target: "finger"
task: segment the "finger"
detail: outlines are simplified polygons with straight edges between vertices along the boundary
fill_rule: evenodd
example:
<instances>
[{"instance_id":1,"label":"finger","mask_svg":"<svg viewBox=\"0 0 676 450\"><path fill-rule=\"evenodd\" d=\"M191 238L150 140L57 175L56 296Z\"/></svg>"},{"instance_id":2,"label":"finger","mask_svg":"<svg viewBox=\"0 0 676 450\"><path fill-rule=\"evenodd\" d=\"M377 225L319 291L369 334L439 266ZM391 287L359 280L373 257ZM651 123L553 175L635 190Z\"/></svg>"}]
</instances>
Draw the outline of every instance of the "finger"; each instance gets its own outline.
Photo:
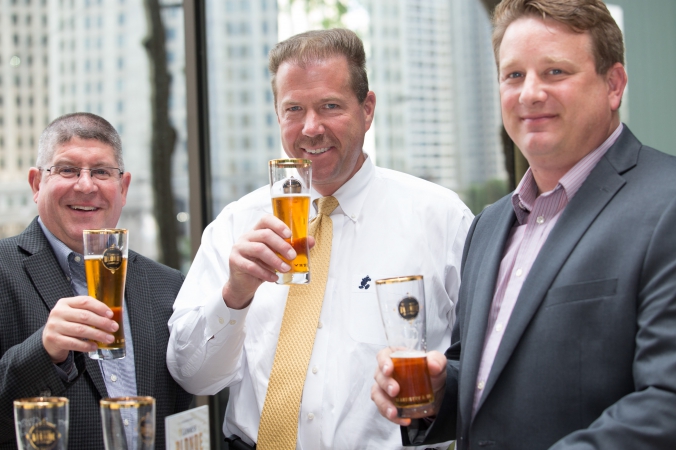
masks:
<instances>
[{"instance_id":1,"label":"finger","mask_svg":"<svg viewBox=\"0 0 676 450\"><path fill-rule=\"evenodd\" d=\"M376 405L381 415L390 421L401 426L406 426L410 425L410 419L399 418L397 414L397 409L392 400L376 383L372 387L371 398Z\"/></svg>"},{"instance_id":2,"label":"finger","mask_svg":"<svg viewBox=\"0 0 676 450\"><path fill-rule=\"evenodd\" d=\"M61 326L71 325L70 329L77 325L81 326L84 331L93 327L106 332L114 332L119 329L119 325L113 320L105 316L102 316L88 309L84 309L68 307L66 308L54 309L50 314L50 318L58 319ZM80 337L88 337L86 336L71 334L71 336ZM106 305L106 311L110 311L112 318L112 312ZM80 332L80 328L78 328L78 333ZM94 301L100 303L102 302Z\"/></svg>"},{"instance_id":3,"label":"finger","mask_svg":"<svg viewBox=\"0 0 676 450\"><path fill-rule=\"evenodd\" d=\"M283 272L290 270L290 266L282 259L277 255L281 255L288 260L293 260L297 255L293 247L270 229L254 231L239 242L236 249L242 257L251 261L258 260L270 267Z\"/></svg>"},{"instance_id":4,"label":"finger","mask_svg":"<svg viewBox=\"0 0 676 450\"><path fill-rule=\"evenodd\" d=\"M267 229L271 230L281 237L285 239L291 238L292 234L290 228L282 221L274 215L266 214L259 221L253 228L255 230L260 230Z\"/></svg>"},{"instance_id":5,"label":"finger","mask_svg":"<svg viewBox=\"0 0 676 450\"><path fill-rule=\"evenodd\" d=\"M376 357L378 362L378 366L381 371L387 376L391 376L393 369L393 364L390 356L393 352L391 348L387 347L379 351Z\"/></svg>"},{"instance_id":6,"label":"finger","mask_svg":"<svg viewBox=\"0 0 676 450\"><path fill-rule=\"evenodd\" d=\"M74 309L90 311L98 316L112 318L113 316L113 312L105 303L90 296L79 296L75 297L60 299L54 309L56 309L61 306L67 306Z\"/></svg>"}]
</instances>

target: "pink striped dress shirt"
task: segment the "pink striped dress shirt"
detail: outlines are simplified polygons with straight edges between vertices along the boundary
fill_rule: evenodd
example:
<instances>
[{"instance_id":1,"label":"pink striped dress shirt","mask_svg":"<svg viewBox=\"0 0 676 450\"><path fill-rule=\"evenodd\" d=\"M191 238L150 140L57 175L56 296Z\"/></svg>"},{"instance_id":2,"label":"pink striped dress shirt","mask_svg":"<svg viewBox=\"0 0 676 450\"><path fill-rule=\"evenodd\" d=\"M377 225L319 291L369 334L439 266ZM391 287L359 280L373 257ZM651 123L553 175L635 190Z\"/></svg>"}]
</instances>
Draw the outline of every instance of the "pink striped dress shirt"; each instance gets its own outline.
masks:
<instances>
[{"instance_id":1,"label":"pink striped dress shirt","mask_svg":"<svg viewBox=\"0 0 676 450\"><path fill-rule=\"evenodd\" d=\"M602 145L587 155L565 174L553 190L537 195L538 189L531 171L529 168L512 196L512 201L517 220L514 225L507 240L497 279L496 288L489 314L481 361L475 387L472 415L474 417L504 332L507 326L522 286L539 252L564 209L593 169L606 152L618 138L623 128L621 123Z\"/></svg>"}]
</instances>

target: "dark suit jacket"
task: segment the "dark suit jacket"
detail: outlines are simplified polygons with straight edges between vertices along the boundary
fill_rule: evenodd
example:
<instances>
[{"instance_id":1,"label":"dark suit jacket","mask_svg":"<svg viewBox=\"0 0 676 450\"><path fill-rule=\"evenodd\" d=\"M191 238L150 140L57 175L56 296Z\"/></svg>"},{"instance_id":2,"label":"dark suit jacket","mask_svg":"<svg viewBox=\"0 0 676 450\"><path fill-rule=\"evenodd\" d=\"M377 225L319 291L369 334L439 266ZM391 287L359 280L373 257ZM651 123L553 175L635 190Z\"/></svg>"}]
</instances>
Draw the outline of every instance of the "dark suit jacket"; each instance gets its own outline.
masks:
<instances>
[{"instance_id":1,"label":"dark suit jacket","mask_svg":"<svg viewBox=\"0 0 676 450\"><path fill-rule=\"evenodd\" d=\"M447 352L448 361L447 390L440 413L427 434L426 443L457 437L459 449L541 450L584 449L676 449L676 159L641 144L626 127L617 141L606 153L564 211L541 250L521 290L492 367L475 418L471 419L472 403L490 307L506 240L515 220L510 198L505 197L476 217L467 238L463 260L462 282L451 348Z\"/></svg>"},{"instance_id":2,"label":"dark suit jacket","mask_svg":"<svg viewBox=\"0 0 676 450\"><path fill-rule=\"evenodd\" d=\"M72 289L36 219L20 235L0 241L0 449L17 449L13 420L13 399L38 396L63 396L70 399L69 449L95 450L103 449L99 400L108 395L98 363L81 353L76 353L75 361L81 376L71 383L63 383L42 344L41 335L50 311L59 299L73 296ZM172 311L173 302L182 284L183 276L178 272L130 251L126 284L126 296L134 345L136 378L138 395L156 397L156 449L165 448L164 423L165 416L187 409L192 397L173 381L166 367L166 349L169 335L167 323Z\"/></svg>"}]
</instances>

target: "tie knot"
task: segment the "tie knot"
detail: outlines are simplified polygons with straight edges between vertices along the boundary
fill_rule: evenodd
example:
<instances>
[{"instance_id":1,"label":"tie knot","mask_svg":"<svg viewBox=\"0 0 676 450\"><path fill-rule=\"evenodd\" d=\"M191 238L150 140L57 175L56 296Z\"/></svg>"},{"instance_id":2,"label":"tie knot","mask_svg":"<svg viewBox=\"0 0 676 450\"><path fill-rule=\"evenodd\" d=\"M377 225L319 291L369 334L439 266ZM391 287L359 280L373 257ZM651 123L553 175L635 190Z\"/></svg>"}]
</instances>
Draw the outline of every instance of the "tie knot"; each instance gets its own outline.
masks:
<instances>
[{"instance_id":1,"label":"tie knot","mask_svg":"<svg viewBox=\"0 0 676 450\"><path fill-rule=\"evenodd\" d=\"M317 204L318 214L322 214L328 216L332 213L339 204L338 200L332 196L322 197L317 199Z\"/></svg>"}]
</instances>

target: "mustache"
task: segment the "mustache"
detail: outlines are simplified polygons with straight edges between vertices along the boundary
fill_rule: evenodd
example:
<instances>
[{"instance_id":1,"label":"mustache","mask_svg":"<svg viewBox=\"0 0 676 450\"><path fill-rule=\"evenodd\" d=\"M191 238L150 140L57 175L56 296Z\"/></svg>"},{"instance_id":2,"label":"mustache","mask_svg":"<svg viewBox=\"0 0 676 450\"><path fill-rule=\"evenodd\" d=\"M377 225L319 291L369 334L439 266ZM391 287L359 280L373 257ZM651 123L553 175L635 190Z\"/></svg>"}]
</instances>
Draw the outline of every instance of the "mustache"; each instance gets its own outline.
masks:
<instances>
[{"instance_id":1,"label":"mustache","mask_svg":"<svg viewBox=\"0 0 676 450\"><path fill-rule=\"evenodd\" d=\"M304 148L311 147L327 147L334 146L330 139L327 139L325 135L320 135L315 137L309 138L311 137L304 137L300 139L296 142L296 146Z\"/></svg>"}]
</instances>

